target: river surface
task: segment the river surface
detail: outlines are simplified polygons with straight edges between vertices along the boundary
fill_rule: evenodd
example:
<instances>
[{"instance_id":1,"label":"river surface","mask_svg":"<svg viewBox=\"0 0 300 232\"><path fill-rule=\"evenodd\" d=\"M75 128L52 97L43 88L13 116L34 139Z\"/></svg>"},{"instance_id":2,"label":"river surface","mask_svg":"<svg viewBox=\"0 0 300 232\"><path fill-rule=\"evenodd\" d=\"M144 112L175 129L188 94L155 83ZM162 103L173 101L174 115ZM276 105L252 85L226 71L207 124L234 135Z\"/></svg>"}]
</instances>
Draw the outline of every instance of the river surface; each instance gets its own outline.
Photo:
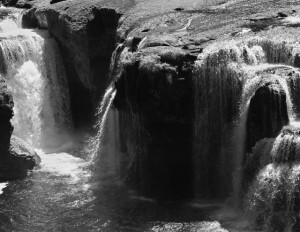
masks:
<instances>
[{"instance_id":1,"label":"river surface","mask_svg":"<svg viewBox=\"0 0 300 232\"><path fill-rule=\"evenodd\" d=\"M109 231L113 232L122 231L211 231L223 232L228 230L220 229L220 223L230 231L246 231L241 229L245 226L243 222L235 220L229 211L226 220L216 221L221 208L220 204L203 203L199 201L185 202L160 203L156 201L138 196L117 181L113 181L109 178L93 177L87 163L83 160L66 153L46 154L39 151L42 161L41 166L30 173L26 179L1 184L2 190L0 197L0 231L18 231L22 232L33 231Z\"/></svg>"}]
</instances>

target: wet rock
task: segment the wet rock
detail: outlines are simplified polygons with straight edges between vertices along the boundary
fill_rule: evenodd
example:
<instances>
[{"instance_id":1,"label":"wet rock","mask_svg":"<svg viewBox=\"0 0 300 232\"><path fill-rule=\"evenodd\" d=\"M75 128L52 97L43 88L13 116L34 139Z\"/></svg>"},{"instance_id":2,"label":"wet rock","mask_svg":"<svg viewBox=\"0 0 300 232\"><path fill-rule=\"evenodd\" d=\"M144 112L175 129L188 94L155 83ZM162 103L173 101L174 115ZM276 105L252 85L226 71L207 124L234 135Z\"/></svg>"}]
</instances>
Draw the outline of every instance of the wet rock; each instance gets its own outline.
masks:
<instances>
[{"instance_id":1,"label":"wet rock","mask_svg":"<svg viewBox=\"0 0 300 232\"><path fill-rule=\"evenodd\" d=\"M247 121L247 127L246 148L247 152L251 152L252 147L254 146L256 142L264 138L269 138L276 137L281 130L283 126L287 125L289 121L287 110L286 98L286 94L283 89L279 82L271 76L264 79L263 84L258 88L250 102Z\"/></svg>"},{"instance_id":2,"label":"wet rock","mask_svg":"<svg viewBox=\"0 0 300 232\"><path fill-rule=\"evenodd\" d=\"M119 9L107 7L99 1L86 1L75 4L68 1L64 1L49 5L40 3L35 5L33 9L26 11L23 16L23 26L33 28L37 27L47 29L51 35L56 39L59 44L68 79L70 89L71 105L75 126L83 126L92 120L93 107L96 103L97 98L103 95L105 90L109 83L109 71L111 56L116 46L117 28L119 20L122 15Z\"/></svg>"},{"instance_id":3,"label":"wet rock","mask_svg":"<svg viewBox=\"0 0 300 232\"><path fill-rule=\"evenodd\" d=\"M246 138L246 153L243 159L243 177L242 188L244 193L247 192L249 186L252 182L260 168L261 167L271 163L271 150L272 150L275 138L280 132L283 127L289 123L286 100L286 94L283 89L278 80L276 80L275 76L267 76L262 79L260 86L256 91L250 102L247 121L246 124L247 131Z\"/></svg>"},{"instance_id":4,"label":"wet rock","mask_svg":"<svg viewBox=\"0 0 300 232\"><path fill-rule=\"evenodd\" d=\"M147 196L165 200L171 200L189 198L193 196L193 190L192 138L193 116L192 67L193 60L179 49L174 51L165 47L148 47L143 49L142 56L138 55L129 60L130 57L124 58L125 53L121 55L124 59L122 63L124 66L119 78L116 82L117 94L114 103L117 109L128 115L127 119L120 125L123 131L132 131L123 137L126 152L130 157L134 157L131 161L131 165L127 174L127 181L136 189L141 193ZM131 51L126 54L131 57ZM132 125L131 129L127 126Z\"/></svg>"},{"instance_id":5,"label":"wet rock","mask_svg":"<svg viewBox=\"0 0 300 232\"><path fill-rule=\"evenodd\" d=\"M0 78L0 142L0 150L5 151L7 151L9 147L11 134L12 134L13 128L10 121L13 116L13 107L14 105L11 93L7 90L7 87L3 79Z\"/></svg>"},{"instance_id":6,"label":"wet rock","mask_svg":"<svg viewBox=\"0 0 300 232\"><path fill-rule=\"evenodd\" d=\"M15 136L12 136L10 142L10 146L9 150L1 154L0 173L0 180L2 181L13 180L26 177L28 171L33 169L37 165L40 163L40 158L29 144L19 138Z\"/></svg>"},{"instance_id":7,"label":"wet rock","mask_svg":"<svg viewBox=\"0 0 300 232\"><path fill-rule=\"evenodd\" d=\"M0 180L3 181L26 177L27 171L32 169L40 162L39 158L33 149L27 143L16 137L12 135L13 128L10 121L13 116L13 102L12 95L8 91L6 86L4 80L0 79Z\"/></svg>"}]
</instances>

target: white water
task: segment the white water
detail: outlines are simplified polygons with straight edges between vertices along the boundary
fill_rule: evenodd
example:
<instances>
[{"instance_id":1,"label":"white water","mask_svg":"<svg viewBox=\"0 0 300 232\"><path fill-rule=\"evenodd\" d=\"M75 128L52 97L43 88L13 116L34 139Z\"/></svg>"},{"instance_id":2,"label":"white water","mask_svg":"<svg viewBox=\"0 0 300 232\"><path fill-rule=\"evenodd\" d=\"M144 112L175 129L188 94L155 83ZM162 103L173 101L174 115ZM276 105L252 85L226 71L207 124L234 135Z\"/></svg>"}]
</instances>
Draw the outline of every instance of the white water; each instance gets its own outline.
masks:
<instances>
[{"instance_id":1,"label":"white water","mask_svg":"<svg viewBox=\"0 0 300 232\"><path fill-rule=\"evenodd\" d=\"M13 133L35 147L49 149L60 146L68 140L68 133L72 126L72 121L70 111L70 101L65 73L58 47L54 39L50 38L46 31L39 30L38 31L18 28L18 24L11 19L0 21L0 27L3 31L0 35L0 57L2 64L2 74L6 80L8 87L13 94L14 104L14 115L12 122L14 129ZM8 22L14 26L7 26Z\"/></svg>"},{"instance_id":2,"label":"white water","mask_svg":"<svg viewBox=\"0 0 300 232\"><path fill-rule=\"evenodd\" d=\"M248 116L248 113L250 102L258 88L261 87L264 82L264 76L260 75L251 78L247 80L243 90L242 98L240 108L240 115L237 127L236 127L234 135L235 146L236 164L236 169L234 177L234 192L235 202L238 202L239 196L241 190L242 176L243 167L242 164L243 158L245 154L246 136L246 124ZM280 85L283 89L286 95L286 101L289 120L291 124L295 123L295 114L293 110L293 105L291 99L291 95L285 78L275 75L271 76L280 83Z\"/></svg>"},{"instance_id":3,"label":"white water","mask_svg":"<svg viewBox=\"0 0 300 232\"><path fill-rule=\"evenodd\" d=\"M88 144L86 150L89 156L88 160L93 164L98 155L100 151L101 147L101 142L103 137L103 133L105 129L105 125L108 117L111 106L116 95L116 91L113 86L109 86L107 89L99 106L96 114L96 118L97 120L94 126L97 132L95 136L91 137L88 142Z\"/></svg>"}]
</instances>

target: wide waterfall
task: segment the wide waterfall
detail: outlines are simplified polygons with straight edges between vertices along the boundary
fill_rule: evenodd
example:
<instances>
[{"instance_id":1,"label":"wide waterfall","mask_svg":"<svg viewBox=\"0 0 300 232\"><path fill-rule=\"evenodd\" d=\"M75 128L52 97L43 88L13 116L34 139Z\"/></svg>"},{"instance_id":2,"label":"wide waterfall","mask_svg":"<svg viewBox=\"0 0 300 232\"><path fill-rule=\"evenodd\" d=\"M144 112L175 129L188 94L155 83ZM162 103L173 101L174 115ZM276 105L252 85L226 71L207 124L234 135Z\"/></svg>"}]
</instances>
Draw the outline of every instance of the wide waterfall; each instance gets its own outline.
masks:
<instances>
[{"instance_id":1,"label":"wide waterfall","mask_svg":"<svg viewBox=\"0 0 300 232\"><path fill-rule=\"evenodd\" d=\"M39 30L20 29L16 23L11 19L6 19L1 22L2 29L0 45L1 51L1 73L5 78L9 88L13 94L15 104L13 122L14 128L14 134L18 136L37 148L50 149L61 145L68 140L67 135L70 131L72 127L72 121L70 111L70 103L66 77L58 46L52 37L51 39L46 31Z\"/></svg>"},{"instance_id":2,"label":"wide waterfall","mask_svg":"<svg viewBox=\"0 0 300 232\"><path fill-rule=\"evenodd\" d=\"M276 137L285 125L296 125L299 118L298 84L299 78L299 70L293 66L298 49L288 42L255 37L242 41L228 41L208 46L196 61L195 84L195 102L196 106L195 131L195 152L194 157L196 177L195 183L199 196L219 198L226 195L230 197L230 204L239 208L243 205L243 197L247 195L248 189L261 167L266 164L266 154L273 147L272 138ZM286 145L280 144L281 149L286 150ZM264 147L257 145L264 141Z\"/></svg>"}]
</instances>

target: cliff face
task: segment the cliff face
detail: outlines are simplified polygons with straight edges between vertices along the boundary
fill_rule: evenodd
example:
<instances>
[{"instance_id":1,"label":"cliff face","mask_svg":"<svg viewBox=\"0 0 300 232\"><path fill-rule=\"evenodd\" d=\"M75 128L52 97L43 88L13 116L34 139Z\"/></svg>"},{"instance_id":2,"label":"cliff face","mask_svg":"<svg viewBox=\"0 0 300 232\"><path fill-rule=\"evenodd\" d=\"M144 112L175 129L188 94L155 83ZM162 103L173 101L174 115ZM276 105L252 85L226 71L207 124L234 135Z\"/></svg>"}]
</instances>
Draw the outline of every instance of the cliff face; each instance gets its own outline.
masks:
<instances>
[{"instance_id":1,"label":"cliff face","mask_svg":"<svg viewBox=\"0 0 300 232\"><path fill-rule=\"evenodd\" d=\"M123 131L127 125L132 125L130 129L134 135L130 137L126 136L123 137L126 152L129 157L134 157L128 171L128 181L143 194L148 196L165 199L179 199L193 197L193 155L192 151L193 131L193 106L192 63L196 58L179 50L172 50L167 47L158 49L151 47L145 48L140 54L135 54L134 39L120 59L123 66L120 78L116 80L117 95L114 103L118 110L130 116L120 124ZM138 147L138 149L132 149L132 147ZM147 42L143 45L147 47Z\"/></svg>"}]
</instances>

